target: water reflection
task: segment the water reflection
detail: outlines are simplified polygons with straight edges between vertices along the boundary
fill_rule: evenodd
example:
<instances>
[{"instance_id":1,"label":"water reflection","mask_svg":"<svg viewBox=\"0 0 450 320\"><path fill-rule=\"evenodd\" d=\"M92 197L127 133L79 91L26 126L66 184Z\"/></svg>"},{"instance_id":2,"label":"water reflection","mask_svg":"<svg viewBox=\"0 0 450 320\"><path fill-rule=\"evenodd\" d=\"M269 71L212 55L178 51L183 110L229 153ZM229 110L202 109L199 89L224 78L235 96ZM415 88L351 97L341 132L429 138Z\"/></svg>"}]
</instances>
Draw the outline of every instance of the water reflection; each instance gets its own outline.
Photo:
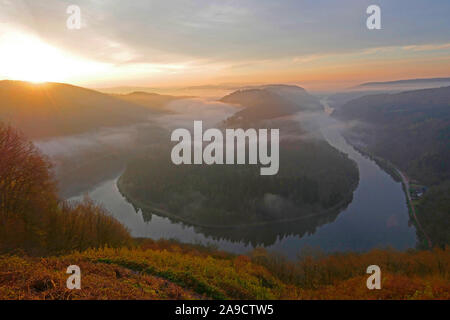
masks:
<instances>
[{"instance_id":1,"label":"water reflection","mask_svg":"<svg viewBox=\"0 0 450 320\"><path fill-rule=\"evenodd\" d=\"M273 245L277 242L289 237L301 237L314 234L319 226L333 222L339 214L353 199L349 199L344 205L329 212L321 214L287 222L274 222L256 226L246 227L237 227L209 228L194 226L192 228L196 233L201 234L214 241L226 241L234 243L240 243L250 247L255 247L262 246L267 247ZM145 222L151 223L153 217L158 216L148 212L143 211L142 215ZM172 223L176 223L174 220Z\"/></svg>"},{"instance_id":2,"label":"water reflection","mask_svg":"<svg viewBox=\"0 0 450 320\"><path fill-rule=\"evenodd\" d=\"M323 134L330 144L348 155L359 166L360 182L353 194L353 198L339 210L327 214L287 223L277 223L250 228L211 229L189 226L153 214L149 212L145 213L135 209L120 193L116 185L117 178L103 182L89 193L93 199L103 204L116 218L127 226L134 237L142 237L176 239L182 242L212 244L221 249L238 253L246 252L257 246L263 246L283 253L294 259L302 247L319 247L328 252L349 250L358 251L365 251L375 247L391 246L400 249L415 247L416 235L414 227L410 224L408 211L404 194L400 183L396 182L371 160L364 157L347 144L340 134L342 127L338 122L322 114L319 120ZM70 199L79 199L79 196Z\"/></svg>"}]
</instances>

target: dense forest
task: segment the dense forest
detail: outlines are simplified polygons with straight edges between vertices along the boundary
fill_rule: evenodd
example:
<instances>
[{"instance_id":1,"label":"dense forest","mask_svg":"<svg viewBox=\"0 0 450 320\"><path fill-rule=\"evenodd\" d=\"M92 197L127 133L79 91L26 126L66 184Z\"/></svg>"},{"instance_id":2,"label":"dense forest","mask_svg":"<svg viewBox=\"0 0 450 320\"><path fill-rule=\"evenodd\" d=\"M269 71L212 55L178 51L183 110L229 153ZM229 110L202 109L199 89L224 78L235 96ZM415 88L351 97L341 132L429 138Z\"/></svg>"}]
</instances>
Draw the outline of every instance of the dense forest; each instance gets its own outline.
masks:
<instances>
[{"instance_id":1,"label":"dense forest","mask_svg":"<svg viewBox=\"0 0 450 320\"><path fill-rule=\"evenodd\" d=\"M359 179L357 166L344 154L333 148L320 136L312 138L303 126L292 119L286 120L286 116L318 108L318 102L303 89L295 86L270 86L263 89L251 89L234 92L220 100L226 102L238 104L244 108L226 121L223 126L230 125L246 129L251 125L257 128L281 128L280 155L279 172L273 176L261 176L259 165L185 165L177 166L172 163L169 148L145 150L140 157L128 163L127 168L119 181L119 190L138 208L143 209L145 216L150 217L152 213L163 215L195 225L214 227L251 225L269 222L292 220L309 217L340 207L350 199ZM278 94L279 91L288 92L287 98Z\"/></svg>"},{"instance_id":2,"label":"dense forest","mask_svg":"<svg viewBox=\"0 0 450 320\"><path fill-rule=\"evenodd\" d=\"M386 159L408 175L412 180L430 188L418 206L419 218L435 245L443 246L449 243L449 238L443 234L448 233L448 223L450 216L448 190L448 185L450 178L450 87L416 90L393 94L381 94L365 96L351 101L337 108L333 114L334 117L348 122L350 128L345 134L346 138L353 144L379 157Z\"/></svg>"},{"instance_id":3,"label":"dense forest","mask_svg":"<svg viewBox=\"0 0 450 320\"><path fill-rule=\"evenodd\" d=\"M450 219L449 215L450 211L450 181L448 180L438 185L433 186L428 190L416 206L416 208L420 221L426 232L430 237L434 244L443 248L450 243ZM423 234L419 233L420 243L425 243Z\"/></svg>"},{"instance_id":4,"label":"dense forest","mask_svg":"<svg viewBox=\"0 0 450 320\"><path fill-rule=\"evenodd\" d=\"M170 150L154 150L147 155L130 162L120 180L119 186L122 192L138 207L158 209L171 213L176 217L192 224L222 226L243 225L247 224L296 218L321 212L339 205L350 197L358 181L358 171L355 165L343 154L330 147L325 141L314 141L310 142L280 142L280 171L275 176L261 176L257 165L241 165L237 166L219 165L186 165L178 166L173 164L170 158ZM334 163L331 168L328 163Z\"/></svg>"}]
</instances>

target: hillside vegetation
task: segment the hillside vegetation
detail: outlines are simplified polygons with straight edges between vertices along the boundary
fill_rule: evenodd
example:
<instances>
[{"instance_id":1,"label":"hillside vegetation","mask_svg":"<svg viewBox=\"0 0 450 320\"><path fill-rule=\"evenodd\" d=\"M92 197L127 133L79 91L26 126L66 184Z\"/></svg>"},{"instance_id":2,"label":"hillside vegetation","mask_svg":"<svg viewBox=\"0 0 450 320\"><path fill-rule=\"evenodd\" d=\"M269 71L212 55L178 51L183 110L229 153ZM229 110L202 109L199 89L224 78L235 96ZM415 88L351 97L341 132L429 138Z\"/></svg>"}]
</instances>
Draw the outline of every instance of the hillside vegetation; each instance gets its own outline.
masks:
<instances>
[{"instance_id":1,"label":"hillside vegetation","mask_svg":"<svg viewBox=\"0 0 450 320\"><path fill-rule=\"evenodd\" d=\"M170 213L170 217L179 219L193 225L231 226L279 221L304 217L322 213L326 210L339 206L350 199L358 181L358 172L356 166L344 155L331 148L325 141L315 141L307 143L280 142L280 171L275 176L261 176L259 166L254 165L224 166L199 165L195 166L178 166L172 163L169 150L154 150L143 156L129 162L126 170L119 180L119 189L134 205L146 212L165 215L163 211ZM329 162L334 164L333 169L328 166Z\"/></svg>"},{"instance_id":2,"label":"hillside vegetation","mask_svg":"<svg viewBox=\"0 0 450 320\"><path fill-rule=\"evenodd\" d=\"M0 252L11 252L20 251L35 255L46 255L87 249L93 247L102 247L106 245L115 247L126 245L131 239L128 231L102 208L94 204L88 199L81 203L71 204L59 199L57 195L56 184L49 171L50 164L40 152L18 132L9 126L0 126L0 191Z\"/></svg>"},{"instance_id":3,"label":"hillside vegetation","mask_svg":"<svg viewBox=\"0 0 450 320\"><path fill-rule=\"evenodd\" d=\"M353 121L354 124L351 131L346 135L356 144L363 144L372 153L388 160L407 173L410 177L428 185L437 184L450 178L450 87L410 91L397 94L389 94L371 95L353 100L338 109L333 113L334 117L347 121Z\"/></svg>"},{"instance_id":4,"label":"hillside vegetation","mask_svg":"<svg viewBox=\"0 0 450 320\"><path fill-rule=\"evenodd\" d=\"M450 216L449 218L450 210L450 180L447 181L436 186L432 186L425 194L416 206L416 210L420 218L420 221L425 231L432 239L434 244L443 247L446 245L450 244ZM420 235L422 241L424 235Z\"/></svg>"},{"instance_id":5,"label":"hillside vegetation","mask_svg":"<svg viewBox=\"0 0 450 320\"><path fill-rule=\"evenodd\" d=\"M167 241L155 242L145 239L137 248L97 249L57 257L39 258L12 256L0 256L0 299L450 299L450 276L449 272L450 250L423 251L402 253L390 250L375 250L365 254L350 253L315 257L307 255L294 262L289 262L260 248L249 255L236 256L205 248L179 244ZM367 290L366 283L368 276L365 272L367 266L375 263L380 266L382 273L382 290ZM82 271L81 290L66 290L66 268L73 264L78 265Z\"/></svg>"},{"instance_id":6,"label":"hillside vegetation","mask_svg":"<svg viewBox=\"0 0 450 320\"><path fill-rule=\"evenodd\" d=\"M149 108L129 101L125 101L96 91L61 83L51 83L35 84L19 81L6 81L0 81L0 121L18 128L30 139L34 139L76 134L96 129L100 127L107 127L127 125L142 122L150 116L151 112Z\"/></svg>"}]
</instances>

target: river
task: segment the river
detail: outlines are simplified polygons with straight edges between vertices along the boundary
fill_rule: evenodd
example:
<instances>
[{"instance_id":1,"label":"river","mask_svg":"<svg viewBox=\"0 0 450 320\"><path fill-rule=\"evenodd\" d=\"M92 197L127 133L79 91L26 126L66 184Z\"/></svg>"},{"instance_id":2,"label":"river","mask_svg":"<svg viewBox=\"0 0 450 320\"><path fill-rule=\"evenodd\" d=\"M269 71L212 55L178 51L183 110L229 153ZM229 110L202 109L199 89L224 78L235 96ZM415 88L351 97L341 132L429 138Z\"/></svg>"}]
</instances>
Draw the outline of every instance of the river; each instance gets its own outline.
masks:
<instances>
[{"instance_id":1,"label":"river","mask_svg":"<svg viewBox=\"0 0 450 320\"><path fill-rule=\"evenodd\" d=\"M132 205L120 194L116 184L118 177L104 181L88 192L93 200L102 204L111 214L128 227L134 237L139 237L175 239L183 242L192 243L211 244L223 250L238 253L246 253L258 245L281 253L294 259L302 249L319 249L326 252L347 251L365 251L375 248L391 247L402 250L416 246L416 231L410 220L405 196L400 182L396 182L373 161L360 154L347 143L340 133L342 126L335 120L324 114L320 120L322 133L330 144L346 154L358 164L360 179L358 187L355 189L351 203L338 214L310 225L307 221L267 227L254 228L248 237L242 237L243 230L235 230L227 234L215 234L214 230L205 230L184 225L153 214L150 221L145 221L140 211L136 212ZM80 200L82 195L70 198L69 200Z\"/></svg>"}]
</instances>

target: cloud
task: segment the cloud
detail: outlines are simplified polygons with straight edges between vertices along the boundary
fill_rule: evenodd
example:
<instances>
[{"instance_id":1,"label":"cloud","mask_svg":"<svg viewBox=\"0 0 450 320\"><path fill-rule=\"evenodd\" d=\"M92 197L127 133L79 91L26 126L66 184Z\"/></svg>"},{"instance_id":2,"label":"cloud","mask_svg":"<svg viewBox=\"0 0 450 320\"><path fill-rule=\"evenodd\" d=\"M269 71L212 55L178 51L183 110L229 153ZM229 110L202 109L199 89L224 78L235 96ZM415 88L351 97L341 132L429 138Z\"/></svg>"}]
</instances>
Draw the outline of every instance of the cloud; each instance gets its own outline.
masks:
<instances>
[{"instance_id":1,"label":"cloud","mask_svg":"<svg viewBox=\"0 0 450 320\"><path fill-rule=\"evenodd\" d=\"M450 49L450 43L443 43L441 44L433 44L413 45L401 47L405 50L418 51L433 51L437 50Z\"/></svg>"},{"instance_id":2,"label":"cloud","mask_svg":"<svg viewBox=\"0 0 450 320\"><path fill-rule=\"evenodd\" d=\"M3 24L28 34L36 35L49 45L70 53L85 60L107 64L107 70L91 77L71 78L64 81L85 85L103 83L102 87L126 84L142 85L149 83L160 85L203 84L215 81L225 82L260 83L270 76L280 82L318 78L323 81L324 69L345 73L350 77L352 64L378 59L394 66L396 62L390 55L389 47L404 47L400 55L395 49L391 55L403 59L413 52L426 50L430 60L435 57L427 51L449 49L438 44L448 44L450 2L435 0L432 6L421 0L378 1L382 11L382 30L375 32L368 31L365 24L367 6L372 3L368 0L318 1L226 0L175 0L167 1L79 0L75 2L81 9L83 27L79 31L66 29L67 8L74 0L1 0L0 20Z\"/></svg>"},{"instance_id":3,"label":"cloud","mask_svg":"<svg viewBox=\"0 0 450 320\"><path fill-rule=\"evenodd\" d=\"M110 62L142 61L148 63L162 63L171 64L188 60L237 61L275 59L320 54L328 52L361 50L374 47L420 45L429 42L437 43L447 41L447 34L450 24L447 18L450 7L448 2L436 2L425 13L422 8L424 4L418 0L380 1L384 20L383 28L387 31L368 34L365 27L366 9L371 2L350 0L337 2L332 0L316 2L288 0L279 3L270 0L228 1L217 0L201 1L194 0L144 1L127 2L118 0L103 1L80 0L75 3L81 7L84 28L75 33L64 28L67 17L65 10L74 1L64 0L42 0L38 2L29 0L2 1L1 20L36 32L46 40L86 55L90 58ZM419 15L421 23L419 29L416 22Z\"/></svg>"}]
</instances>

